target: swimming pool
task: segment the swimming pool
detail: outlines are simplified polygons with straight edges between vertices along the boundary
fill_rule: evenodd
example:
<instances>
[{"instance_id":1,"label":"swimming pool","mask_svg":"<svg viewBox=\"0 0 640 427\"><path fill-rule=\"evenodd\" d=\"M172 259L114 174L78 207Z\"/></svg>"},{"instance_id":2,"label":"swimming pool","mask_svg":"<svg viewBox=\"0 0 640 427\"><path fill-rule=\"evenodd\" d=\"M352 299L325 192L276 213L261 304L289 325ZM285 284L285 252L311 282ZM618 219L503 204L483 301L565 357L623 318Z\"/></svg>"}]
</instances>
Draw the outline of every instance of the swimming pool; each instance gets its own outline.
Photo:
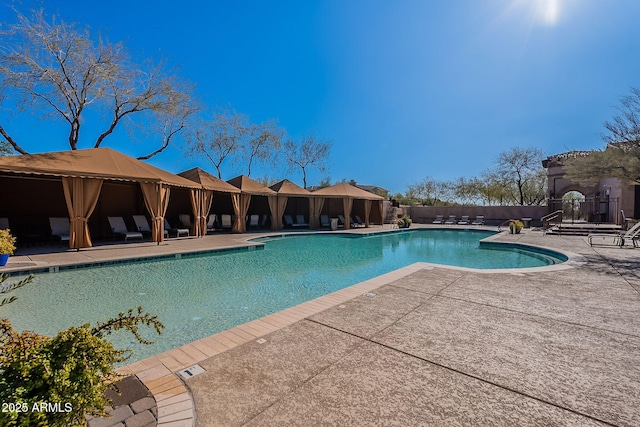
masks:
<instances>
[{"instance_id":1,"label":"swimming pool","mask_svg":"<svg viewBox=\"0 0 640 427\"><path fill-rule=\"evenodd\" d=\"M8 317L19 330L29 329L46 334L53 334L60 329L89 322L103 321L123 311L141 305L166 325L164 334L157 338L148 333L157 344L143 347L125 333L110 337L118 347L136 349L130 362L182 345L419 261L477 268L534 267L565 261L562 255L549 252L499 246L481 247L478 241L494 233L477 230L439 230L431 229L360 236L344 234L289 235L259 240L265 244L251 251L229 251L211 254L60 271L52 274L39 274L33 283L16 291L17 301L3 308L2 315Z\"/></svg>"}]
</instances>

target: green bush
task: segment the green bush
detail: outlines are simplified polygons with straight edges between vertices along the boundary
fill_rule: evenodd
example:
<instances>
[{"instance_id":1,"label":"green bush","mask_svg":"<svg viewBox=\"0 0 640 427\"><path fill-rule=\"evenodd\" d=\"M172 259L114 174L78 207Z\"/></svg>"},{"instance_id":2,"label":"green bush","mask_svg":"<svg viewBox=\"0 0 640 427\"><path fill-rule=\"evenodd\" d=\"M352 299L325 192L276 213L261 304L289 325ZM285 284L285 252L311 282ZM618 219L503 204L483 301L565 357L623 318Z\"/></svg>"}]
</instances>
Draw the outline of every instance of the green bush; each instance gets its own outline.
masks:
<instances>
[{"instance_id":1,"label":"green bush","mask_svg":"<svg viewBox=\"0 0 640 427\"><path fill-rule=\"evenodd\" d=\"M69 328L52 337L41 335L31 331L19 332L13 329L9 319L0 319L0 402L13 405L0 412L0 426L86 426L85 415L106 415L105 407L109 404L105 397L105 392L118 377L114 366L126 360L130 355L128 350L117 350L104 336L117 330L124 329L132 333L142 343L151 343L140 336L138 325L152 326L159 335L164 327L155 316L143 312L142 307L138 307L136 312L132 309L92 328L89 324ZM24 284L20 283L3 287L6 293ZM3 274L0 283L8 278ZM14 298L5 301L12 302Z\"/></svg>"}]
</instances>

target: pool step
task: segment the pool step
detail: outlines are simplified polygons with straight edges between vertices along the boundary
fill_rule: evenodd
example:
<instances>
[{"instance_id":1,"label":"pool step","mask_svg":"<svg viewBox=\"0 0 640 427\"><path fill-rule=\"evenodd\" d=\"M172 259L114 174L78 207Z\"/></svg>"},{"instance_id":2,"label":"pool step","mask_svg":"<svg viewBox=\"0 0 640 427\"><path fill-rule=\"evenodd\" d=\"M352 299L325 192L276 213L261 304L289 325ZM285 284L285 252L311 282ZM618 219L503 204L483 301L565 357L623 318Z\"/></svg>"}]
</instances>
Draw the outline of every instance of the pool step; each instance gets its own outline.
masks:
<instances>
[{"instance_id":1,"label":"pool step","mask_svg":"<svg viewBox=\"0 0 640 427\"><path fill-rule=\"evenodd\" d=\"M621 226L613 224L604 224L582 223L577 224L563 224L555 226L546 231L546 234L559 235L586 236L590 234L611 234L623 231Z\"/></svg>"}]
</instances>

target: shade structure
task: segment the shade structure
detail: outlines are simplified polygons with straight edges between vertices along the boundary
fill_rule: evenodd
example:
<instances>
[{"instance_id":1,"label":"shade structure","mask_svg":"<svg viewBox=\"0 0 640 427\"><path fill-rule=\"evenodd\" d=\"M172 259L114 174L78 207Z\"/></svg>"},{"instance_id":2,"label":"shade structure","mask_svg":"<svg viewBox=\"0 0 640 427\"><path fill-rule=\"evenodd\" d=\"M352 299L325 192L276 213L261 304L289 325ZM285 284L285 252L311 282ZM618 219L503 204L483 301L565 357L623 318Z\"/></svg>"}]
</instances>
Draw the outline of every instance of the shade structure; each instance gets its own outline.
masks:
<instances>
[{"instance_id":1,"label":"shade structure","mask_svg":"<svg viewBox=\"0 0 640 427\"><path fill-rule=\"evenodd\" d=\"M233 204L236 218L231 231L238 232L246 232L246 224L245 222L251 199L252 196L277 197L277 193L269 188L264 186L244 175L239 176L227 181L227 182L240 190L239 200L236 202L234 199ZM269 202L271 217L275 219L276 213L273 208L275 204Z\"/></svg>"},{"instance_id":2,"label":"shade structure","mask_svg":"<svg viewBox=\"0 0 640 427\"><path fill-rule=\"evenodd\" d=\"M180 176L202 185L200 195L192 192L191 197L192 206L194 210L198 209L199 213L194 223L194 228L193 233L200 236L204 236L207 230L206 223L212 204L214 197L214 192L220 192L239 195L241 192L238 188L216 177L200 168L196 167L178 174Z\"/></svg>"},{"instance_id":3,"label":"shade structure","mask_svg":"<svg viewBox=\"0 0 640 427\"><path fill-rule=\"evenodd\" d=\"M322 188L312 193L318 202L320 198L324 199L329 198L339 198L343 199L343 214L345 218L345 223L344 225L346 229L350 228L349 216L351 215L354 200L363 200L364 204L365 226L369 227L369 222L371 205L374 201L381 205L384 199L383 197L366 191L353 186L347 183L342 182L329 187ZM318 213L323 209L316 206L314 210Z\"/></svg>"},{"instance_id":4,"label":"shade structure","mask_svg":"<svg viewBox=\"0 0 640 427\"><path fill-rule=\"evenodd\" d=\"M289 197L299 197L308 199L311 222L311 228L316 228L317 228L317 223L314 227L312 208L313 204L312 200L313 196L311 192L286 179L285 179L269 187L271 189L277 193L277 211L274 217L275 219L272 223L272 229L277 230L283 228L282 217L285 211Z\"/></svg>"},{"instance_id":5,"label":"shade structure","mask_svg":"<svg viewBox=\"0 0 640 427\"><path fill-rule=\"evenodd\" d=\"M102 185L98 183L107 180L136 182L142 186L146 206L158 205L153 199L149 204L148 197L161 200L169 194L161 189L175 186L199 189L201 186L187 179L152 166L119 152L108 148L89 149L16 156L0 156L0 173L8 175L30 175L46 177L61 177L66 202L71 222L71 229L75 236L69 240L70 247L76 249L92 246L86 225L100 193ZM158 209L154 212L149 212L153 219L154 229L152 233L154 241L161 241L163 237L163 229L156 230L157 225L156 217L162 209ZM143 184L149 184L145 190Z\"/></svg>"}]
</instances>

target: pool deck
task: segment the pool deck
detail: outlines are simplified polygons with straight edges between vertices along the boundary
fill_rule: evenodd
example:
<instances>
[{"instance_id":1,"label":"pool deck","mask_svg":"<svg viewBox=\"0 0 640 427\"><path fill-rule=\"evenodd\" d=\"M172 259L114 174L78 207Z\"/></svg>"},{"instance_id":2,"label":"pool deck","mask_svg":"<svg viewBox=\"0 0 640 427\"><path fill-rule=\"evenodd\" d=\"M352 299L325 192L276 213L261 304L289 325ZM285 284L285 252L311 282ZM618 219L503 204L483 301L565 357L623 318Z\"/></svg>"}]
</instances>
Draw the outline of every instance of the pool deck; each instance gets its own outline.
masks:
<instances>
[{"instance_id":1,"label":"pool deck","mask_svg":"<svg viewBox=\"0 0 640 427\"><path fill-rule=\"evenodd\" d=\"M570 264L538 269L483 271L418 263L127 366L120 371L136 374L155 396L159 426L310 425L640 425L640 248L589 247L585 237L544 236L539 231L525 230L521 235L500 235L494 240L537 245L573 253ZM224 235L172 240L164 244L136 243L103 246L80 251L42 250L12 257L6 268L34 268L117 259L143 255L160 255L246 244L246 239L260 235ZM197 364L205 371L186 380L178 371ZM381 231L379 227L353 232Z\"/></svg>"}]
</instances>

